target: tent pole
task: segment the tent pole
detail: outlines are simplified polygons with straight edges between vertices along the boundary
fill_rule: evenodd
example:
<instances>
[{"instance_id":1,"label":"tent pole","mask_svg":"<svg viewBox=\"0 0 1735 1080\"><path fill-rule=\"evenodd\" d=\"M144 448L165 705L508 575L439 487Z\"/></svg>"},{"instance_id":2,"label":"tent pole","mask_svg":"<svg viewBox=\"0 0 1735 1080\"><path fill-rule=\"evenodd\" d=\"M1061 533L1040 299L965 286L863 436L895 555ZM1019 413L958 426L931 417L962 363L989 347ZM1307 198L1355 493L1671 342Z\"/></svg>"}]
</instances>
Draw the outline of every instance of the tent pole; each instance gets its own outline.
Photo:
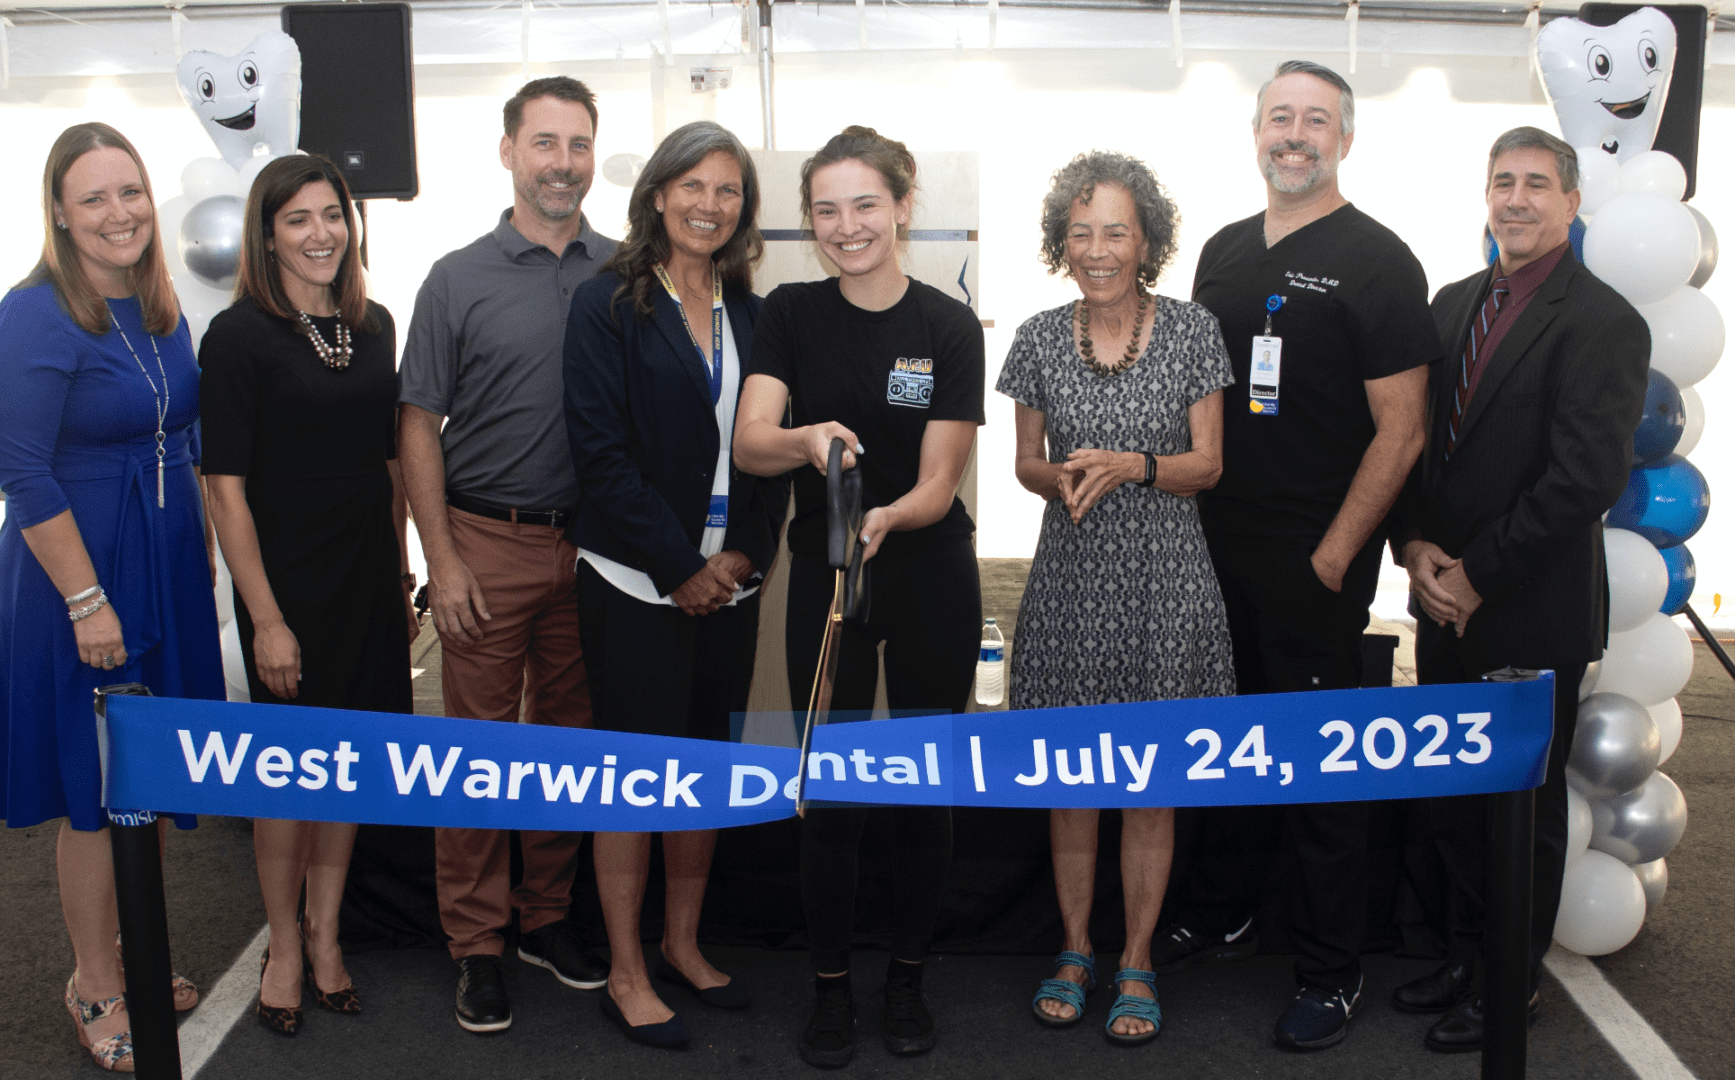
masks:
<instances>
[{"instance_id":1,"label":"tent pole","mask_svg":"<svg viewBox=\"0 0 1735 1080\"><path fill-rule=\"evenodd\" d=\"M758 0L759 14L759 46L758 55L764 139L763 143L765 151L775 151L775 135L771 0Z\"/></svg>"}]
</instances>

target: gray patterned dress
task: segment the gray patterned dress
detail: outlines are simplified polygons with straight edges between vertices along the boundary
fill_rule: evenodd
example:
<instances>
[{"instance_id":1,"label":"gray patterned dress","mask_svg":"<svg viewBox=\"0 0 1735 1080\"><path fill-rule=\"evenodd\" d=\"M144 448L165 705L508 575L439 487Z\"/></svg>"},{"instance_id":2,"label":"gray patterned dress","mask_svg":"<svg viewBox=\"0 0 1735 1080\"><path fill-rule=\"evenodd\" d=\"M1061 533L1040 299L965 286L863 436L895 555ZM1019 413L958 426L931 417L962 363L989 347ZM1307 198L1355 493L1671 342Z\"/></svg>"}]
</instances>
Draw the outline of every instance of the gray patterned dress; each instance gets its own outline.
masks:
<instances>
[{"instance_id":1,"label":"gray patterned dress","mask_svg":"<svg viewBox=\"0 0 1735 1080\"><path fill-rule=\"evenodd\" d=\"M1038 708L1228 695L1235 689L1226 614L1193 498L1125 483L1104 496L1075 527L1060 500L1050 500L1018 618L1011 665L1010 708ZM1020 326L997 384L998 391L1045 415L1049 461L1059 463L1079 447L1178 455L1191 449L1188 407L1234 380L1217 321L1203 306L1158 296L1151 338L1138 362L1110 377L1099 376L1083 365L1072 335L1073 304L1040 313Z\"/></svg>"}]
</instances>

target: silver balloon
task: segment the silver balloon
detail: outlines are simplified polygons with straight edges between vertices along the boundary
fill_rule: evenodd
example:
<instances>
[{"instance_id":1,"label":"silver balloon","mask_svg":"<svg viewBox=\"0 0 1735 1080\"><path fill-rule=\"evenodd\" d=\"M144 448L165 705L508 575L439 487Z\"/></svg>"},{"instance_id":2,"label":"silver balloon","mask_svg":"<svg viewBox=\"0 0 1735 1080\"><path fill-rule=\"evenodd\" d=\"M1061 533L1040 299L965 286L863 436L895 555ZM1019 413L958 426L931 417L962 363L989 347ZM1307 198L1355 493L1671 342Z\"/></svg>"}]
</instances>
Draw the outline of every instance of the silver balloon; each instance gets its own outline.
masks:
<instances>
[{"instance_id":1,"label":"silver balloon","mask_svg":"<svg viewBox=\"0 0 1735 1080\"><path fill-rule=\"evenodd\" d=\"M1668 884L1668 870L1665 858L1637 865L1632 868L1645 892L1647 907L1647 912L1654 910L1663 900Z\"/></svg>"},{"instance_id":2,"label":"silver balloon","mask_svg":"<svg viewBox=\"0 0 1735 1080\"><path fill-rule=\"evenodd\" d=\"M245 201L237 196L219 195L204 199L193 206L182 220L179 237L179 250L183 264L199 279L218 288L227 289L234 285L241 251Z\"/></svg>"},{"instance_id":3,"label":"silver balloon","mask_svg":"<svg viewBox=\"0 0 1735 1080\"><path fill-rule=\"evenodd\" d=\"M1687 208L1691 213L1699 229L1700 241L1700 253L1697 265L1688 283L1692 288L1702 288L1711 277L1717 265L1719 253L1717 236L1709 220L1694 206L1687 204Z\"/></svg>"},{"instance_id":4,"label":"silver balloon","mask_svg":"<svg viewBox=\"0 0 1735 1080\"><path fill-rule=\"evenodd\" d=\"M1644 706L1621 694L1601 692L1591 694L1579 705L1577 727L1565 766L1568 783L1589 799L1606 799L1621 795L1640 787L1656 768L1661 756L1661 738L1654 720Z\"/></svg>"},{"instance_id":5,"label":"silver balloon","mask_svg":"<svg viewBox=\"0 0 1735 1080\"><path fill-rule=\"evenodd\" d=\"M1640 788L1625 795L1604 801L1592 801L1593 830L1590 848L1612 855L1630 865L1654 862L1666 856L1680 840L1687 823L1687 808L1680 790L1669 777L1655 771Z\"/></svg>"}]
</instances>

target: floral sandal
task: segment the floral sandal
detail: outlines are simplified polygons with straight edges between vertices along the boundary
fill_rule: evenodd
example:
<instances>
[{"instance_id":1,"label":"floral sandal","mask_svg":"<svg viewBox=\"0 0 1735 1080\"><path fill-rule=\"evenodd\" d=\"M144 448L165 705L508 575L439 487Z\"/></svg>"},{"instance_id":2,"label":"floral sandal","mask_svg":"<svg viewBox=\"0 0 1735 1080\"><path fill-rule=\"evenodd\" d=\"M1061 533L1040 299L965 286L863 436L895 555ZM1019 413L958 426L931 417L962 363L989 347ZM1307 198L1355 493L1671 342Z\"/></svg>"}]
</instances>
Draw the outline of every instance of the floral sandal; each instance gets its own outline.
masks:
<instances>
[{"instance_id":1,"label":"floral sandal","mask_svg":"<svg viewBox=\"0 0 1735 1080\"><path fill-rule=\"evenodd\" d=\"M1032 1011L1040 1022L1050 1027L1063 1028L1077 1024L1083 1017L1087 994L1096 988L1096 969L1093 957L1071 951L1063 951L1055 957L1056 971L1065 966L1076 966L1082 968L1087 976L1083 985L1067 979L1056 977L1044 980L1032 1002ZM1049 1014L1041 1008L1041 1001L1053 999L1074 1008L1074 1015L1063 1018Z\"/></svg>"},{"instance_id":2,"label":"floral sandal","mask_svg":"<svg viewBox=\"0 0 1735 1080\"><path fill-rule=\"evenodd\" d=\"M1161 1011L1156 999L1155 974L1149 971L1134 969L1121 969L1115 976L1116 985L1129 981L1141 982L1150 987L1153 997L1149 999L1120 992L1110 1011L1105 1027L1105 1034L1110 1042L1123 1046L1137 1046L1155 1039L1161 1031ZM1154 1026L1150 1031L1137 1034L1118 1034L1113 1029L1114 1022L1123 1017L1147 1020Z\"/></svg>"},{"instance_id":3,"label":"floral sandal","mask_svg":"<svg viewBox=\"0 0 1735 1080\"><path fill-rule=\"evenodd\" d=\"M200 999L196 985L190 980L180 974L171 972L171 988L175 1012L186 1012L196 1007ZM122 958L121 935L117 932L116 941L117 958ZM122 970L124 976L124 958Z\"/></svg>"},{"instance_id":4,"label":"floral sandal","mask_svg":"<svg viewBox=\"0 0 1735 1080\"><path fill-rule=\"evenodd\" d=\"M95 1063L105 1070L129 1073L134 1072L132 1036L130 1029L109 1037L93 1041L87 1030L88 1025L125 1009L124 993L93 1003L82 1000L75 988L76 972L68 981L65 993L64 1002L77 1027L80 1043L88 1049Z\"/></svg>"}]
</instances>

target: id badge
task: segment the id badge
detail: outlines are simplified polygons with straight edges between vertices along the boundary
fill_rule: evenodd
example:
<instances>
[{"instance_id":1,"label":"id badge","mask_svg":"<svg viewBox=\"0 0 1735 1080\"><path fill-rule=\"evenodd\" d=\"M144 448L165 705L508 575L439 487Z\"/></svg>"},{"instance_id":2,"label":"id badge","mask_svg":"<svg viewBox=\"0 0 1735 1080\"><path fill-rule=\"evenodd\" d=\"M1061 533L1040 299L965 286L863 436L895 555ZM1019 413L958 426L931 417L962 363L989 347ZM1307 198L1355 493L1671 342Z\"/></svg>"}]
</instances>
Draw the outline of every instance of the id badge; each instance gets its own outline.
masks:
<instances>
[{"instance_id":1,"label":"id badge","mask_svg":"<svg viewBox=\"0 0 1735 1080\"><path fill-rule=\"evenodd\" d=\"M1270 336L1255 336L1253 340L1249 379L1249 411L1254 414L1274 416L1278 415L1281 374L1281 358L1282 338Z\"/></svg>"},{"instance_id":2,"label":"id badge","mask_svg":"<svg viewBox=\"0 0 1735 1080\"><path fill-rule=\"evenodd\" d=\"M727 495L711 495L706 522L706 528L726 528L728 516L728 504L729 500Z\"/></svg>"}]
</instances>

